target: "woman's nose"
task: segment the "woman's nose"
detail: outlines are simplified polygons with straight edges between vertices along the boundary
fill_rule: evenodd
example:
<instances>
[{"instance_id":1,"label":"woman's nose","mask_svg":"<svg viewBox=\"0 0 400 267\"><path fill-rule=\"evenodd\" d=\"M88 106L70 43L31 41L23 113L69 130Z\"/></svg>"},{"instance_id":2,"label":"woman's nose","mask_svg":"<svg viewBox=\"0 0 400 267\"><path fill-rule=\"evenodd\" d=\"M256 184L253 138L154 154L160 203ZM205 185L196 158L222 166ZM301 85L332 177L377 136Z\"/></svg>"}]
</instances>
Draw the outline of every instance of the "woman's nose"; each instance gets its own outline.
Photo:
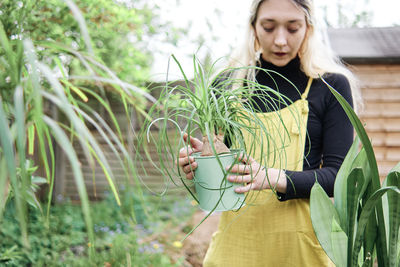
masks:
<instances>
[{"instance_id":1,"label":"woman's nose","mask_svg":"<svg viewBox=\"0 0 400 267\"><path fill-rule=\"evenodd\" d=\"M281 47L286 45L287 43L287 37L284 29L278 29L275 36L274 43L277 46Z\"/></svg>"}]
</instances>

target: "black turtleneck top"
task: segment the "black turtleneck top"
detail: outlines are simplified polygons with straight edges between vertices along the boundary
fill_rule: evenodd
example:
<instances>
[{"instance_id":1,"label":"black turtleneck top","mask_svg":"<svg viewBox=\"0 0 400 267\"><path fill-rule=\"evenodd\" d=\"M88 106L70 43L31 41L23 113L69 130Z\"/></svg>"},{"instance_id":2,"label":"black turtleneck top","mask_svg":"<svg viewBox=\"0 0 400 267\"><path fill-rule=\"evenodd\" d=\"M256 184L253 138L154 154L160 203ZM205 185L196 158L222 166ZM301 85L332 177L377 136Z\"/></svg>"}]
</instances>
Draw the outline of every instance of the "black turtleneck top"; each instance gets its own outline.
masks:
<instances>
[{"instance_id":1,"label":"black turtleneck top","mask_svg":"<svg viewBox=\"0 0 400 267\"><path fill-rule=\"evenodd\" d=\"M281 201L290 199L301 198L309 198L311 189L314 184L317 176L319 184L322 186L329 196L333 196L333 192L336 175L353 141L353 128L343 109L331 92L321 79L314 79L307 98L309 106L309 112L307 126L307 133L309 138L306 138L303 171L292 171L286 170L287 182L287 190L286 194L279 194ZM293 102L301 98L301 94L305 91L308 79L305 73L301 71L299 58L295 58L284 67L278 67L261 59L261 68L276 71L288 79L296 86L298 90L278 75L270 72L277 85L274 82L269 75L262 71L259 71L256 76L257 82L267 86L278 91L286 96ZM324 80L338 91L351 105L353 104L349 82L344 75L333 73L328 73L323 76ZM263 91L258 91L259 96L254 98L261 112L271 111L271 107L266 106L265 102L261 100L269 92Z\"/></svg>"}]
</instances>

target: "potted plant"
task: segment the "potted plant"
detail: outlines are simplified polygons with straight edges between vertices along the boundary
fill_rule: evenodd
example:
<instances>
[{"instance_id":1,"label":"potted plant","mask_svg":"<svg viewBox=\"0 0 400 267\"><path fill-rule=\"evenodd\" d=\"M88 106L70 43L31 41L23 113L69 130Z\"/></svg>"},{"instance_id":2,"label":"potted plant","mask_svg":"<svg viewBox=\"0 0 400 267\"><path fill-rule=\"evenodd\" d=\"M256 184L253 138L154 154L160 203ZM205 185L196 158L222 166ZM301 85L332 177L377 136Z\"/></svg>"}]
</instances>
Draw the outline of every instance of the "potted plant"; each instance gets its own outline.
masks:
<instances>
[{"instance_id":1,"label":"potted plant","mask_svg":"<svg viewBox=\"0 0 400 267\"><path fill-rule=\"evenodd\" d=\"M357 136L344 161L337 175L334 190L334 203L330 200L321 186L317 182L313 187L311 193L310 206L312 223L317 237L326 253L337 266L373 266L376 258L379 266L400 266L400 247L399 243L400 219L400 162L391 170L381 185L374 151L364 128L358 117L341 95L328 85L331 90L346 112L357 132Z\"/></svg>"},{"instance_id":2,"label":"potted plant","mask_svg":"<svg viewBox=\"0 0 400 267\"><path fill-rule=\"evenodd\" d=\"M250 80L238 78L238 73L246 72L251 68L255 68L259 71L269 71L255 67L244 67L224 69L216 74L212 73L215 63L211 66L210 70L206 70L196 57L193 57L194 75L193 80L189 80L176 56L171 56L180 70L183 77L183 82L167 82L161 86L161 91L156 104L152 106L148 113L149 117L144 121L142 131L139 140L139 146L146 148L147 142L154 143L158 157L157 162L147 154L156 169L165 177L169 177L174 184L179 180L202 209L211 213L215 211L238 210L245 204L247 195L234 193L234 188L241 185L235 185L226 180L229 170L229 166L237 162L236 155L242 153L257 159L261 166L266 166L268 158L274 150L274 143L269 144L268 130L260 118L254 98L258 90L268 90L279 101L290 104L290 100L271 88L259 84ZM186 178L182 174L178 162L180 148L189 146L183 140L183 133L188 133L188 141L192 135L203 140L203 150L193 155L198 165L193 181L195 190ZM271 151L263 151L263 147L271 147ZM139 160L145 160L138 155ZM227 143L231 144L228 149Z\"/></svg>"}]
</instances>

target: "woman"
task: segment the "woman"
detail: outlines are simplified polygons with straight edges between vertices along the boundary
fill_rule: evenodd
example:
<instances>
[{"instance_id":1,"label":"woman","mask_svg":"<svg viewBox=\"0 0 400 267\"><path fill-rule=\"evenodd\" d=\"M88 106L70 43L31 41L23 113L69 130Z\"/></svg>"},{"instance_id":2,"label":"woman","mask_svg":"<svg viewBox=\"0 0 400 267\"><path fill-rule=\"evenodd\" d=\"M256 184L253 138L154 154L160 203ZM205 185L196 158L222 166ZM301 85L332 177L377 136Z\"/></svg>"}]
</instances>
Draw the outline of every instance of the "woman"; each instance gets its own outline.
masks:
<instances>
[{"instance_id":1,"label":"woman","mask_svg":"<svg viewBox=\"0 0 400 267\"><path fill-rule=\"evenodd\" d=\"M240 156L241 164L235 165L228 180L245 185L236 189L237 193L258 193L255 205L247 205L238 212L223 212L218 230L214 235L204 261L204 266L327 266L333 265L320 246L312 229L309 211L309 198L311 189L316 179L328 194L332 197L335 177L353 140L353 128L342 108L320 77L332 86L351 104L360 102L359 89L351 72L341 65L328 48L324 47L316 32L311 0L254 0L251 6L247 37L248 42L235 61L235 66L242 65L258 66L281 74L295 84L299 91L277 74L272 74L272 78L265 72L250 68L247 72L238 75L275 89L289 98L294 103L288 108L281 106L279 113L285 121L283 127L292 124L300 125L299 130L290 133L281 147L285 147L285 164L275 160L262 167L257 159L260 155L252 157ZM191 149L182 148L179 162L188 179L192 179L197 165L190 153L202 150L202 142L194 138L190 138ZM254 100L259 108L260 117L267 123L273 119L274 112L269 112L272 108L261 99L274 99L268 92L257 91L258 95ZM290 107L300 110L300 123L290 115ZM275 130L271 138L280 138L281 132ZM271 187L277 191L278 199L271 192ZM267 176L269 183L264 182Z\"/></svg>"}]
</instances>

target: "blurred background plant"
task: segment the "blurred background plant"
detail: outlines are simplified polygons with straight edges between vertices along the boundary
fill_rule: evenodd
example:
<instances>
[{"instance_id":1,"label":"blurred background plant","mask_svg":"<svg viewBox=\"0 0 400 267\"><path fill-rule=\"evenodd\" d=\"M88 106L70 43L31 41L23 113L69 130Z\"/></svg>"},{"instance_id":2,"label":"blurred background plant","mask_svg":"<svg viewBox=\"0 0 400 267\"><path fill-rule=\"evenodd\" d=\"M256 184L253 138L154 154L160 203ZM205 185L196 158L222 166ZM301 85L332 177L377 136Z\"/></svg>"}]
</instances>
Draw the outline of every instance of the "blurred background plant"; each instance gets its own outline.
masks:
<instances>
[{"instance_id":1,"label":"blurred background plant","mask_svg":"<svg viewBox=\"0 0 400 267\"><path fill-rule=\"evenodd\" d=\"M20 238L18 223L14 217L15 207L14 202L8 202L2 225L0 229L0 266L131 266L184 266L184 259L181 248L176 242L182 238L183 234L182 229L191 228L185 224L193 214L194 208L187 199L183 201L182 197L168 196L161 198L159 196L145 195L146 205L153 211L153 216L140 218L141 222L137 224L137 220L129 211L134 205L129 200L137 197L131 192L124 190L121 194L122 205L120 207L111 193L104 201L94 203L90 206L94 227L94 233L96 241L96 257L89 259L88 252L92 245L87 239L86 228L81 208L68 201L62 204L55 205L51 210L48 227L43 227L47 223L38 209L32 209L28 217L28 228L31 250L25 250Z\"/></svg>"},{"instance_id":2,"label":"blurred background plant","mask_svg":"<svg viewBox=\"0 0 400 267\"><path fill-rule=\"evenodd\" d=\"M83 251L89 255L87 262L106 261L106 257L92 257L96 252L101 254L104 247L104 235L100 235L95 223L100 224L97 214L107 215L118 221L118 217L111 213L127 200L121 198L112 170L94 134L97 133L112 150L124 170L127 184L134 185L129 192L134 192L135 198L129 198L129 211L131 223L130 227L158 217L153 213L146 212L146 208L152 208L143 196L131 155L130 147L126 140L109 102L110 98L118 100L124 108L127 122L132 121L132 114L138 113L146 116L146 102L155 100L144 90L152 59L151 54L146 45L152 35L167 29L168 25L159 25L152 12L152 7L147 6L144 1L137 1L138 8L117 1L107 0L96 1L92 0L51 0L47 1L25 0L5 0L0 3L0 170L0 223L1 227L0 262L14 266L44 264L46 260L64 256L53 254L56 244L63 251L65 247L86 244ZM100 165L107 178L111 196L117 205L103 204L101 211L96 214L96 208L91 209L82 172L82 167L73 143L79 143L90 166ZM81 207L61 206L54 205L53 193L55 178L56 147L63 150L71 164L80 199ZM110 240L109 244L116 247L110 253L124 253L120 258L132 263L131 257L139 248L136 244L137 232L133 230L126 235ZM70 241L58 237L57 231L69 230L67 234ZM130 249L125 256L125 250L116 249L123 247ZM50 249L37 252L38 247ZM105 117L109 117L111 122L106 122Z\"/></svg>"}]
</instances>

